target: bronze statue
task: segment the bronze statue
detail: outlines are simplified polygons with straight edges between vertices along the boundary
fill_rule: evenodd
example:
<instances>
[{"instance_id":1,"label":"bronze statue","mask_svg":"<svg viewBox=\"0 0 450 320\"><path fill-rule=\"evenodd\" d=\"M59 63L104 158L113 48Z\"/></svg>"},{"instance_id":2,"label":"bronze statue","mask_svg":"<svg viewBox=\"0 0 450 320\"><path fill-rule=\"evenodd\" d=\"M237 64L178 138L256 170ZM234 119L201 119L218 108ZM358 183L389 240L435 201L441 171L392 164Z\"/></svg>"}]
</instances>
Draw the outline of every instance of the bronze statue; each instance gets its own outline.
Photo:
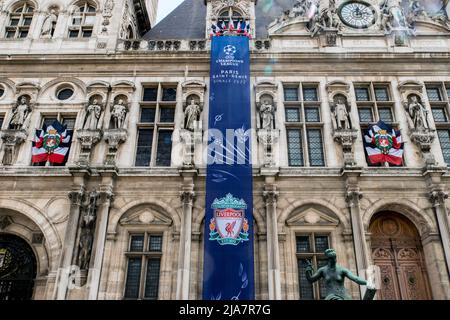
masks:
<instances>
[{"instance_id":1,"label":"bronze statue","mask_svg":"<svg viewBox=\"0 0 450 320\"><path fill-rule=\"evenodd\" d=\"M351 300L351 296L347 294L344 284L345 278L349 279L360 285L368 285L367 281L355 275L349 270L338 265L336 259L336 253L334 249L327 249L325 252L328 262L326 266L319 268L315 274L311 263L309 261L309 265L306 269L306 277L309 282L313 283L323 278L326 288L326 296L325 300ZM374 292L374 288L368 286L368 291ZM373 293L370 297L373 298Z\"/></svg>"}]
</instances>

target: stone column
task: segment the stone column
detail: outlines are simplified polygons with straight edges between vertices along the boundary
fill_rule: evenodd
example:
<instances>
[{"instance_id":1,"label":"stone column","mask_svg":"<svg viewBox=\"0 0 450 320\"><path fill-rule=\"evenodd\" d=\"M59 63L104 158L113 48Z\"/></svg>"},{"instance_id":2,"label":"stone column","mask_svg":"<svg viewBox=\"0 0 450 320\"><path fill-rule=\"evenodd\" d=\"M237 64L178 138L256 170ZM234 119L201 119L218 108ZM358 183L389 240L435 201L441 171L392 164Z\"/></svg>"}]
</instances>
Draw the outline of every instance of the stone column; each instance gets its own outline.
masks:
<instances>
[{"instance_id":1,"label":"stone column","mask_svg":"<svg viewBox=\"0 0 450 320\"><path fill-rule=\"evenodd\" d=\"M177 272L177 281L176 300L189 300L189 287L191 263L192 217L193 205L195 197L194 184L188 182L192 182L192 176L184 179L189 183L183 184L180 194L182 204L183 212L179 243L178 271Z\"/></svg>"},{"instance_id":2,"label":"stone column","mask_svg":"<svg viewBox=\"0 0 450 320\"><path fill-rule=\"evenodd\" d=\"M434 208L443 249L448 272L450 276L450 228L449 223L448 212L447 208L445 204L445 200L449 197L448 193L442 190L434 190L430 192L430 200Z\"/></svg>"},{"instance_id":3,"label":"stone column","mask_svg":"<svg viewBox=\"0 0 450 320\"><path fill-rule=\"evenodd\" d=\"M110 209L113 198L113 190L112 185L100 186L99 202L97 209L97 213L95 233L94 243L92 248L90 268L87 282L89 291L88 296L88 300L97 300L98 296L101 275L102 273L102 268L107 230Z\"/></svg>"},{"instance_id":4,"label":"stone column","mask_svg":"<svg viewBox=\"0 0 450 320\"><path fill-rule=\"evenodd\" d=\"M266 212L267 234L267 248L268 270L268 291L270 300L281 300L281 291L280 268L280 261L277 219L277 206L278 192L275 185L266 185L263 195L265 200Z\"/></svg>"},{"instance_id":5,"label":"stone column","mask_svg":"<svg viewBox=\"0 0 450 320\"><path fill-rule=\"evenodd\" d=\"M54 294L54 299L61 300L65 300L66 298L68 288L73 256L76 245L76 241L80 216L81 207L86 194L85 185L81 185L76 187L68 195L71 202L70 210L65 235L61 257Z\"/></svg>"},{"instance_id":6,"label":"stone column","mask_svg":"<svg viewBox=\"0 0 450 320\"><path fill-rule=\"evenodd\" d=\"M353 241L355 252L357 271L358 275L363 278L366 278L365 271L368 267L369 261L367 253L366 244L365 233L361 214L360 209L360 205L359 201L362 197L362 194L358 188L353 189L349 188L347 189L346 200L350 211L352 230L353 237ZM361 296L363 296L362 286L360 287Z\"/></svg>"}]
</instances>

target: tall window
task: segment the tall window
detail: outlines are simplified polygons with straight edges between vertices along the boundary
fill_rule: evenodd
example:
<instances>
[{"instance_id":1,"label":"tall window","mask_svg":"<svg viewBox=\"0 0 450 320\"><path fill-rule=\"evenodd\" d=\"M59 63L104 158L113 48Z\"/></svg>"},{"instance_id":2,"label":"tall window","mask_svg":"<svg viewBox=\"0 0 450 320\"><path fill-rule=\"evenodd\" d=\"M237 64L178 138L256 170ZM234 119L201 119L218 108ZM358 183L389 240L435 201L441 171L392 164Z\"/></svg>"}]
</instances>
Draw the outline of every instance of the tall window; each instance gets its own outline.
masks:
<instances>
[{"instance_id":1,"label":"tall window","mask_svg":"<svg viewBox=\"0 0 450 320\"><path fill-rule=\"evenodd\" d=\"M286 84L284 89L285 122L286 128L289 166L316 166L318 167L325 166L325 161L322 130L323 126L321 119L320 101L318 91L318 86L315 84L296 84L292 85Z\"/></svg>"},{"instance_id":2,"label":"tall window","mask_svg":"<svg viewBox=\"0 0 450 320\"><path fill-rule=\"evenodd\" d=\"M25 38L28 36L34 13L34 7L27 3L23 3L20 7L16 7L10 14L8 23L6 27L6 31L5 38Z\"/></svg>"},{"instance_id":3,"label":"tall window","mask_svg":"<svg viewBox=\"0 0 450 320\"><path fill-rule=\"evenodd\" d=\"M356 101L358 108L359 117L362 127L366 127L371 123L380 121L380 120L391 125L395 123L394 106L395 106L389 85L383 84L370 83L368 84L355 84L355 91Z\"/></svg>"},{"instance_id":4,"label":"tall window","mask_svg":"<svg viewBox=\"0 0 450 320\"><path fill-rule=\"evenodd\" d=\"M444 159L447 164L450 164L450 117L449 113L450 103L450 83L441 83L437 84L426 84L426 89L432 112L432 115L434 119L440 144Z\"/></svg>"},{"instance_id":5,"label":"tall window","mask_svg":"<svg viewBox=\"0 0 450 320\"><path fill-rule=\"evenodd\" d=\"M87 2L79 4L73 13L71 19L69 28L69 32L68 36L71 38L88 38L92 36L95 21L96 13L96 8L88 3Z\"/></svg>"},{"instance_id":6,"label":"tall window","mask_svg":"<svg viewBox=\"0 0 450 320\"><path fill-rule=\"evenodd\" d=\"M306 269L310 262L316 271L327 263L324 253L325 250L329 248L330 240L328 234L312 233L314 234L305 234L297 235L296 240L296 251L298 267L299 287L300 300L315 300L324 299L326 294L325 285L324 287L323 279L313 284L308 281L306 277Z\"/></svg>"},{"instance_id":7,"label":"tall window","mask_svg":"<svg viewBox=\"0 0 450 320\"><path fill-rule=\"evenodd\" d=\"M140 120L138 126L138 139L135 166L171 166L172 139L174 124L177 91L175 85L156 85L144 87L140 113Z\"/></svg>"},{"instance_id":8,"label":"tall window","mask_svg":"<svg viewBox=\"0 0 450 320\"><path fill-rule=\"evenodd\" d=\"M158 296L160 273L162 250L162 236L160 235L144 233L130 235L128 252L126 252L127 260L127 269L124 299L142 299L157 300Z\"/></svg>"}]
</instances>

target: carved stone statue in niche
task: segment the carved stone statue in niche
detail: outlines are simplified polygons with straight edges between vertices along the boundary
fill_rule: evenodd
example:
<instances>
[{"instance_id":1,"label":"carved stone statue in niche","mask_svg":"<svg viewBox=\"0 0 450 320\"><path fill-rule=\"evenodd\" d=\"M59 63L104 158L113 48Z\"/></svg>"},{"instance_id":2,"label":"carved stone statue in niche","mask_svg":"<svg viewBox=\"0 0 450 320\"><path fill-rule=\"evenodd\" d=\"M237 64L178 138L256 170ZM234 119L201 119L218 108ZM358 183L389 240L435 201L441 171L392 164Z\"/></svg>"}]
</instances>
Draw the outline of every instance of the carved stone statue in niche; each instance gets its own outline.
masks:
<instances>
[{"instance_id":1,"label":"carved stone statue in niche","mask_svg":"<svg viewBox=\"0 0 450 320\"><path fill-rule=\"evenodd\" d=\"M10 123L10 128L16 130L26 129L30 119L32 109L28 100L26 96L21 96L19 98L15 108L14 107L12 117Z\"/></svg>"},{"instance_id":2,"label":"carved stone statue in niche","mask_svg":"<svg viewBox=\"0 0 450 320\"><path fill-rule=\"evenodd\" d=\"M83 129L88 130L95 130L100 129L101 124L99 121L102 111L102 106L98 104L98 101L95 97L92 101L92 103L87 106L86 111L86 115L85 122L83 128Z\"/></svg>"},{"instance_id":3,"label":"carved stone statue in niche","mask_svg":"<svg viewBox=\"0 0 450 320\"><path fill-rule=\"evenodd\" d=\"M49 13L47 15L44 21L43 26L41 32L41 37L44 38L51 38L53 35L55 26L58 18L54 9L51 9Z\"/></svg>"},{"instance_id":4,"label":"carved stone statue in niche","mask_svg":"<svg viewBox=\"0 0 450 320\"><path fill-rule=\"evenodd\" d=\"M424 130L429 129L428 116L428 112L421 102L419 96L413 94L409 96L408 95L407 109L410 116L412 120L414 128L417 130Z\"/></svg>"},{"instance_id":5,"label":"carved stone statue in niche","mask_svg":"<svg viewBox=\"0 0 450 320\"><path fill-rule=\"evenodd\" d=\"M270 100L267 98L263 100L263 101L260 108L261 126L262 129L266 130L270 130L274 129L274 117L275 109L273 105Z\"/></svg>"},{"instance_id":6,"label":"carved stone statue in niche","mask_svg":"<svg viewBox=\"0 0 450 320\"><path fill-rule=\"evenodd\" d=\"M185 114L185 129L190 131L194 131L196 128L196 124L200 119L201 112L202 112L200 107L196 102L194 99L191 99L190 103L191 104L186 107Z\"/></svg>"},{"instance_id":7,"label":"carved stone statue in niche","mask_svg":"<svg viewBox=\"0 0 450 320\"><path fill-rule=\"evenodd\" d=\"M348 105L347 100L343 95L338 95L334 97L335 102L334 103L333 114L335 118L336 126L337 129L351 129L351 125L349 113L349 109Z\"/></svg>"},{"instance_id":8,"label":"carved stone statue in niche","mask_svg":"<svg viewBox=\"0 0 450 320\"><path fill-rule=\"evenodd\" d=\"M119 99L117 103L112 107L111 114L112 119L113 129L125 129L125 122L128 110L127 106L125 104L123 99Z\"/></svg>"},{"instance_id":9,"label":"carved stone statue in niche","mask_svg":"<svg viewBox=\"0 0 450 320\"><path fill-rule=\"evenodd\" d=\"M94 234L97 210L97 205L98 195L97 191L93 191L89 196L89 202L87 206L84 210L81 223L79 247L78 258L78 264L81 270L86 270L89 268L89 264L91 255L92 247L94 240Z\"/></svg>"}]
</instances>

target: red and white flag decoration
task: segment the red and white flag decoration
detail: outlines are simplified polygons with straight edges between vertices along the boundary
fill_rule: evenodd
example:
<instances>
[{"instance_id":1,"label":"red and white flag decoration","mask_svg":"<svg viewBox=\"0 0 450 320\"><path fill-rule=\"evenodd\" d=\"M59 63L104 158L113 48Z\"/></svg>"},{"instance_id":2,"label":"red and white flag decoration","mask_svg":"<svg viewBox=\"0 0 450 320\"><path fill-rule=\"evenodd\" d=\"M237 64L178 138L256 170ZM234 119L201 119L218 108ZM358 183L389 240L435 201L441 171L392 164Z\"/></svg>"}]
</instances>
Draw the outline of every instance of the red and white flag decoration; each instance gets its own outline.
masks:
<instances>
[{"instance_id":1,"label":"red and white flag decoration","mask_svg":"<svg viewBox=\"0 0 450 320\"><path fill-rule=\"evenodd\" d=\"M52 124L48 126L44 124L43 129L36 130L35 137L32 146L32 163L42 163L47 162L51 164L63 164L67 161L67 157L70 149L72 138L72 132L70 131L58 121L54 121Z\"/></svg>"},{"instance_id":2,"label":"red and white flag decoration","mask_svg":"<svg viewBox=\"0 0 450 320\"><path fill-rule=\"evenodd\" d=\"M364 139L364 143L369 163L372 165L388 163L395 166L399 166L403 165L403 161L404 145L400 131L396 131L391 126L381 121L369 127L369 129L365 131Z\"/></svg>"}]
</instances>

